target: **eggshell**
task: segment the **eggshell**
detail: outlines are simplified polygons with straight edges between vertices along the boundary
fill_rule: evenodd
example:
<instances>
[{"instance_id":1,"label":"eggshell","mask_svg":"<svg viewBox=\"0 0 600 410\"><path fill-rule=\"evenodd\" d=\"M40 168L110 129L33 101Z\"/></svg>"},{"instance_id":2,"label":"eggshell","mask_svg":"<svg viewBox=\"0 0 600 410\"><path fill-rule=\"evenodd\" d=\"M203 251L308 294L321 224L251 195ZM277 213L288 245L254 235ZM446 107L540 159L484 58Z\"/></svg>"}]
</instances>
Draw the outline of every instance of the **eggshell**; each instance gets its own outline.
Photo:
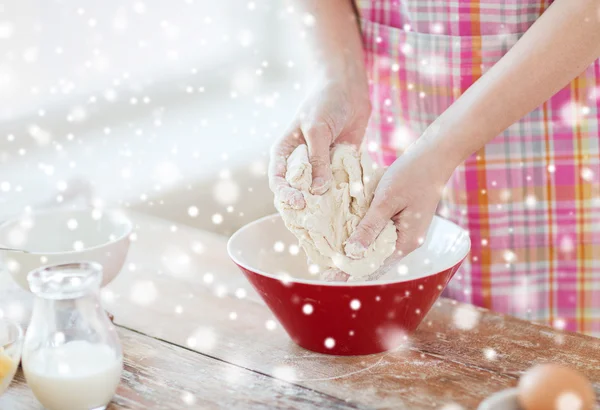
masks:
<instances>
[{"instance_id":1,"label":"eggshell","mask_svg":"<svg viewBox=\"0 0 600 410\"><path fill-rule=\"evenodd\" d=\"M561 365L551 364L536 365L525 372L519 381L518 390L518 400L523 410L593 410L595 399L595 393L589 380L583 375L575 370Z\"/></svg>"}]
</instances>

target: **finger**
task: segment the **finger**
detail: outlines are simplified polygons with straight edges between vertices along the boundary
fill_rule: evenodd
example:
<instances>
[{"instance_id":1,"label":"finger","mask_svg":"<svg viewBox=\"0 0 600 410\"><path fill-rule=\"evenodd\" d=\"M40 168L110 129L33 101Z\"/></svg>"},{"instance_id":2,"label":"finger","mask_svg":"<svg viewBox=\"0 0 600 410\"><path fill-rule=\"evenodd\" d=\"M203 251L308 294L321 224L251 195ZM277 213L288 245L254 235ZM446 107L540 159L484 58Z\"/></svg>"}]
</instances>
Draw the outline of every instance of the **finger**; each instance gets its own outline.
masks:
<instances>
[{"instance_id":1,"label":"finger","mask_svg":"<svg viewBox=\"0 0 600 410\"><path fill-rule=\"evenodd\" d=\"M307 144L309 154L309 158L312 168L313 181L311 190L313 194L320 195L326 192L330 186L332 178L332 174L330 166L331 161L330 156L330 147L335 138L332 128L324 121L320 121L304 127L302 131Z\"/></svg>"},{"instance_id":2,"label":"finger","mask_svg":"<svg viewBox=\"0 0 600 410\"><path fill-rule=\"evenodd\" d=\"M366 214L350 237L346 242L344 249L347 256L354 259L360 259L364 257L367 250L376 239L384 228L389 223L391 217L390 213L385 206L381 206L374 200Z\"/></svg>"},{"instance_id":3,"label":"finger","mask_svg":"<svg viewBox=\"0 0 600 410\"><path fill-rule=\"evenodd\" d=\"M347 282L350 276L347 274L336 268L330 268L321 273L320 278L322 280L330 282Z\"/></svg>"},{"instance_id":4,"label":"finger","mask_svg":"<svg viewBox=\"0 0 600 410\"><path fill-rule=\"evenodd\" d=\"M295 209L303 209L305 206L305 201L300 191L291 187L285 178L287 167L287 159L298 145L304 142L302 135L297 127L290 132L286 133L282 138L273 145L270 156L268 176L269 178L269 185L275 196L279 200L287 204Z\"/></svg>"},{"instance_id":5,"label":"finger","mask_svg":"<svg viewBox=\"0 0 600 410\"><path fill-rule=\"evenodd\" d=\"M433 212L415 212L408 208L395 215L392 219L396 227L397 233L396 251L399 256L405 256L421 246L425 241L429 227L433 218Z\"/></svg>"}]
</instances>

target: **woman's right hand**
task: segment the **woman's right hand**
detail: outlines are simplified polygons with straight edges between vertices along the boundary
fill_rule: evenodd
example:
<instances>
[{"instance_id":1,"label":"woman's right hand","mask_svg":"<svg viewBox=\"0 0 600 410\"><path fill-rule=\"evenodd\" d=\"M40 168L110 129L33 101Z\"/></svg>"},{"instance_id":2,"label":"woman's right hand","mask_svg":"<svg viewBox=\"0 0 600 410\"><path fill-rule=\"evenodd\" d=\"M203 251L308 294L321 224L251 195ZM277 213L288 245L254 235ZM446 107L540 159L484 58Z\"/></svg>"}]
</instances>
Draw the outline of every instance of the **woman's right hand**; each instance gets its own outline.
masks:
<instances>
[{"instance_id":1,"label":"woman's right hand","mask_svg":"<svg viewBox=\"0 0 600 410\"><path fill-rule=\"evenodd\" d=\"M291 125L281 138L272 147L268 174L270 187L277 199L296 209L303 209L306 204L301 193L289 185L285 178L287 167L287 159L298 145L307 144L313 179L311 193L319 195L328 191L332 178L330 166L330 148L333 142L360 145L363 138L371 111L366 74L361 60L359 65L353 68L346 66L343 70L343 74L323 75L301 105Z\"/></svg>"}]
</instances>

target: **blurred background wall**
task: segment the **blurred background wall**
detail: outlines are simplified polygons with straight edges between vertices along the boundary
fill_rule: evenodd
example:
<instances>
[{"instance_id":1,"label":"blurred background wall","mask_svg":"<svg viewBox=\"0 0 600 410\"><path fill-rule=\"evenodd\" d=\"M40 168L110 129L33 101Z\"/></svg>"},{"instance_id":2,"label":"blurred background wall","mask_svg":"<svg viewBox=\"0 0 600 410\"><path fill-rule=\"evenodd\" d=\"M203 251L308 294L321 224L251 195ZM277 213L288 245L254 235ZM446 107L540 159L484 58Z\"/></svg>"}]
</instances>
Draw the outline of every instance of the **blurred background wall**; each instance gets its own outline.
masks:
<instances>
[{"instance_id":1,"label":"blurred background wall","mask_svg":"<svg viewBox=\"0 0 600 410\"><path fill-rule=\"evenodd\" d=\"M276 1L202 0L86 1L64 0L0 0L0 221L29 208L42 208L86 201L96 207L126 207L224 234L255 218L273 212L272 197L265 180L269 145L287 126L311 79L304 36L315 20L296 11L289 3Z\"/></svg>"}]
</instances>

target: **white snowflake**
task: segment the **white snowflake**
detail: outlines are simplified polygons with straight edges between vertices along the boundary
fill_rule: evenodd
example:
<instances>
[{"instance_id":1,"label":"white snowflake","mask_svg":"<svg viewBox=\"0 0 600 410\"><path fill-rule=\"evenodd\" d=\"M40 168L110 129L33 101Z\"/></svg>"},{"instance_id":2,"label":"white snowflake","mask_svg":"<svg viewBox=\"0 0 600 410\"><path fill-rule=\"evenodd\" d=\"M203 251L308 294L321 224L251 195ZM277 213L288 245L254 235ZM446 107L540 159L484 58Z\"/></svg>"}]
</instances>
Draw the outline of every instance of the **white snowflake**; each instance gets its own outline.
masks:
<instances>
[{"instance_id":1,"label":"white snowflake","mask_svg":"<svg viewBox=\"0 0 600 410\"><path fill-rule=\"evenodd\" d=\"M265 326L267 330L274 330L276 327L276 322L273 320L268 320L265 322Z\"/></svg>"},{"instance_id":2,"label":"white snowflake","mask_svg":"<svg viewBox=\"0 0 600 410\"><path fill-rule=\"evenodd\" d=\"M575 247L573 239L570 236L566 235L561 238L560 245L559 244L560 250L564 253L569 253L573 252Z\"/></svg>"},{"instance_id":3,"label":"white snowflake","mask_svg":"<svg viewBox=\"0 0 600 410\"><path fill-rule=\"evenodd\" d=\"M571 101L562 106L560 110L560 115L563 122L567 125L572 127L578 125L582 122L584 115L584 107L579 103Z\"/></svg>"},{"instance_id":4,"label":"white snowflake","mask_svg":"<svg viewBox=\"0 0 600 410\"><path fill-rule=\"evenodd\" d=\"M311 275L315 275L319 273L320 271L320 270L319 266L315 264L311 264L310 266L309 264L309 272Z\"/></svg>"},{"instance_id":5,"label":"white snowflake","mask_svg":"<svg viewBox=\"0 0 600 410\"><path fill-rule=\"evenodd\" d=\"M470 330L474 328L478 325L481 314L476 308L470 305L460 305L456 307L453 313L453 322L456 327L462 330Z\"/></svg>"},{"instance_id":6,"label":"white snowflake","mask_svg":"<svg viewBox=\"0 0 600 410\"><path fill-rule=\"evenodd\" d=\"M440 23L433 23L431 26L431 31L436 34L440 34L443 33L444 29L443 25Z\"/></svg>"},{"instance_id":7,"label":"white snowflake","mask_svg":"<svg viewBox=\"0 0 600 410\"><path fill-rule=\"evenodd\" d=\"M59 331L59 332L54 333L53 338L53 342L58 345L66 343L65 342L66 338L64 333Z\"/></svg>"},{"instance_id":8,"label":"white snowflake","mask_svg":"<svg viewBox=\"0 0 600 410\"><path fill-rule=\"evenodd\" d=\"M296 376L295 369L289 366L278 366L273 369L273 376L277 379L283 380L286 381L291 382L296 380Z\"/></svg>"},{"instance_id":9,"label":"white snowflake","mask_svg":"<svg viewBox=\"0 0 600 410\"><path fill-rule=\"evenodd\" d=\"M556 406L556 410L583 410L583 401L581 397L577 393L573 392L566 392L561 394L557 397Z\"/></svg>"},{"instance_id":10,"label":"white snowflake","mask_svg":"<svg viewBox=\"0 0 600 410\"><path fill-rule=\"evenodd\" d=\"M196 402L196 398L192 393L188 392L184 392L183 394L182 392L181 398L184 403L191 406L192 404L193 406Z\"/></svg>"},{"instance_id":11,"label":"white snowflake","mask_svg":"<svg viewBox=\"0 0 600 410\"><path fill-rule=\"evenodd\" d=\"M560 318L556 318L553 322L553 327L559 330L564 330L566 327L566 322L565 320Z\"/></svg>"},{"instance_id":12,"label":"white snowflake","mask_svg":"<svg viewBox=\"0 0 600 410\"><path fill-rule=\"evenodd\" d=\"M594 173L590 168L586 167L582 168L582 169L580 174L582 179L588 182L589 182L593 181L594 177Z\"/></svg>"},{"instance_id":13,"label":"white snowflake","mask_svg":"<svg viewBox=\"0 0 600 410\"><path fill-rule=\"evenodd\" d=\"M7 21L3 21L1 22L0 23L0 39L7 39L11 38L14 32L14 26L11 22Z\"/></svg>"},{"instance_id":14,"label":"white snowflake","mask_svg":"<svg viewBox=\"0 0 600 410\"><path fill-rule=\"evenodd\" d=\"M311 315L313 313L314 309L312 305L308 303L304 304L302 309L303 313L307 315Z\"/></svg>"},{"instance_id":15,"label":"white snowflake","mask_svg":"<svg viewBox=\"0 0 600 410\"><path fill-rule=\"evenodd\" d=\"M537 202L537 198L533 195L528 195L526 198L525 202L526 206L530 209L535 209Z\"/></svg>"},{"instance_id":16,"label":"white snowflake","mask_svg":"<svg viewBox=\"0 0 600 410\"><path fill-rule=\"evenodd\" d=\"M87 118L87 112L85 108L80 106L76 106L77 107L72 107L67 116L67 121L70 122L82 122L86 120Z\"/></svg>"},{"instance_id":17,"label":"white snowflake","mask_svg":"<svg viewBox=\"0 0 600 410\"><path fill-rule=\"evenodd\" d=\"M215 290L215 294L218 295L216 296L221 298L224 297L227 293L227 288L223 285L218 285Z\"/></svg>"},{"instance_id":18,"label":"white snowflake","mask_svg":"<svg viewBox=\"0 0 600 410\"><path fill-rule=\"evenodd\" d=\"M409 348L410 344L408 336L402 328L395 327L390 325L389 327L378 329L378 331L381 335L386 350L391 350L400 348L405 349Z\"/></svg>"},{"instance_id":19,"label":"white snowflake","mask_svg":"<svg viewBox=\"0 0 600 410\"><path fill-rule=\"evenodd\" d=\"M217 342L217 336L213 329L208 327L199 327L188 337L187 342L188 347L202 351L210 351L216 346Z\"/></svg>"},{"instance_id":20,"label":"white snowflake","mask_svg":"<svg viewBox=\"0 0 600 410\"><path fill-rule=\"evenodd\" d=\"M414 142L415 138L411 130L405 127L401 126L395 129L392 135L391 139L390 144L394 149L404 151Z\"/></svg>"},{"instance_id":21,"label":"white snowflake","mask_svg":"<svg viewBox=\"0 0 600 410\"><path fill-rule=\"evenodd\" d=\"M426 76L433 77L443 76L448 74L448 69L449 65L447 61L443 58L439 56L432 56L428 59L422 61L419 71L426 75Z\"/></svg>"},{"instance_id":22,"label":"white snowflake","mask_svg":"<svg viewBox=\"0 0 600 410\"><path fill-rule=\"evenodd\" d=\"M158 296L158 291L153 281L147 280L138 281L133 284L131 288L130 295L131 300L135 303L142 306L147 306L151 304L157 300Z\"/></svg>"},{"instance_id":23,"label":"white snowflake","mask_svg":"<svg viewBox=\"0 0 600 410\"><path fill-rule=\"evenodd\" d=\"M334 348L336 343L334 339L330 337L328 338L326 338L324 342L325 346L327 349L331 349Z\"/></svg>"},{"instance_id":24,"label":"white snowflake","mask_svg":"<svg viewBox=\"0 0 600 410\"><path fill-rule=\"evenodd\" d=\"M285 245L283 242L279 241L276 241L273 247L274 251L280 253L284 251L285 249Z\"/></svg>"},{"instance_id":25,"label":"white snowflake","mask_svg":"<svg viewBox=\"0 0 600 410\"><path fill-rule=\"evenodd\" d=\"M305 13L303 17L303 22L306 26L310 27L314 26L316 22L316 18L312 14L308 13Z\"/></svg>"},{"instance_id":26,"label":"white snowflake","mask_svg":"<svg viewBox=\"0 0 600 410\"><path fill-rule=\"evenodd\" d=\"M194 241L193 243L192 241L191 247L192 251L197 254L201 254L204 253L205 249L204 245L200 242L198 241Z\"/></svg>"},{"instance_id":27,"label":"white snowflake","mask_svg":"<svg viewBox=\"0 0 600 410\"><path fill-rule=\"evenodd\" d=\"M193 218L195 218L199 215L199 211L198 207L194 206L190 206L188 209L188 215Z\"/></svg>"},{"instance_id":28,"label":"white snowflake","mask_svg":"<svg viewBox=\"0 0 600 410\"><path fill-rule=\"evenodd\" d=\"M28 127L28 132L31 137L36 141L39 146L44 146L50 143L52 137L50 132L42 128L36 124L33 124ZM50 176L53 172L49 173Z\"/></svg>"},{"instance_id":29,"label":"white snowflake","mask_svg":"<svg viewBox=\"0 0 600 410\"><path fill-rule=\"evenodd\" d=\"M398 266L397 271L399 275L404 276L408 274L409 272L408 266L406 265L402 264Z\"/></svg>"},{"instance_id":30,"label":"white snowflake","mask_svg":"<svg viewBox=\"0 0 600 410\"><path fill-rule=\"evenodd\" d=\"M516 255L513 251L509 250L505 250L507 251L504 251L503 256L504 260L508 263L511 263L515 261L516 259Z\"/></svg>"},{"instance_id":31,"label":"white snowflake","mask_svg":"<svg viewBox=\"0 0 600 410\"><path fill-rule=\"evenodd\" d=\"M497 357L497 353L494 349L490 348L486 348L483 350L485 358L491 361L495 360Z\"/></svg>"}]
</instances>

